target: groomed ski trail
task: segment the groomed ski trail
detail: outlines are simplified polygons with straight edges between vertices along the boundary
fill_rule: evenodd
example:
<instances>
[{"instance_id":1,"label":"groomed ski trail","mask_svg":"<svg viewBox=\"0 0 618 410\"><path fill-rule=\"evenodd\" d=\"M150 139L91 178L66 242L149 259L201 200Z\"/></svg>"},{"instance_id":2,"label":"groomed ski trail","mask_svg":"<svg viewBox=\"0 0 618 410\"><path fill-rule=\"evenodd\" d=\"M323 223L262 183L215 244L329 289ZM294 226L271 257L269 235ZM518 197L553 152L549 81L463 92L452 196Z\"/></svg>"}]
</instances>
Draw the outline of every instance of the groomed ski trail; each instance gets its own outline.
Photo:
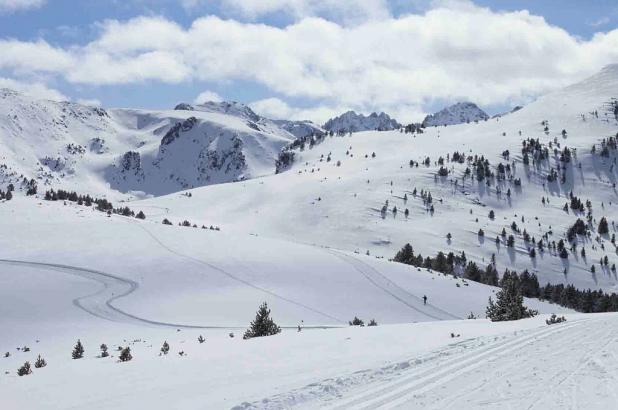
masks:
<instances>
[{"instance_id":1,"label":"groomed ski trail","mask_svg":"<svg viewBox=\"0 0 618 410\"><path fill-rule=\"evenodd\" d=\"M23 266L43 270L51 270L73 275L100 283L104 287L95 293L75 298L72 303L77 307L92 315L102 319L118 322L179 328L229 328L216 326L199 326L165 322L147 319L129 313L114 306L113 301L128 296L139 288L139 284L132 280L108 273L96 270L61 264L7 259L0 259L0 264L12 266Z\"/></svg>"}]
</instances>

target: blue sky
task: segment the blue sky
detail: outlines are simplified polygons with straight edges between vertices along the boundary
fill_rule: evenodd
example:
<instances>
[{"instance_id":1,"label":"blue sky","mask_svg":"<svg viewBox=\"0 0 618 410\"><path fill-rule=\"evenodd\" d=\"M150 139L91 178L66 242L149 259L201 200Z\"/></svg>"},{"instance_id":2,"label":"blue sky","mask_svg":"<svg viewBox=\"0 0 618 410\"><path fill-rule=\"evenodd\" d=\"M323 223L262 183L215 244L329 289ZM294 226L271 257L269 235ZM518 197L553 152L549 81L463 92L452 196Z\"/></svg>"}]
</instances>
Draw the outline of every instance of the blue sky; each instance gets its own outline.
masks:
<instances>
[{"instance_id":1,"label":"blue sky","mask_svg":"<svg viewBox=\"0 0 618 410\"><path fill-rule=\"evenodd\" d=\"M618 58L618 3L614 0L496 0L457 1L387 0L131 0L0 0L0 85L22 88L26 92L55 96L110 106L168 108L180 101L192 102L201 94L248 103L266 115L282 117L307 117L320 121L339 110L352 109L361 111L382 110L412 120L447 103L466 98L477 102L490 112L502 110L584 77ZM170 35L149 42L148 33L166 32ZM509 52L518 56L504 59L512 43L517 45ZM222 68L215 63L220 59L229 63ZM379 41L391 43L383 50ZM553 60L541 64L544 55ZM318 45L324 38L323 53ZM210 44L212 38L221 39L215 44ZM124 48L125 41L135 45ZM402 58L409 51L410 59Z\"/></svg>"}]
</instances>

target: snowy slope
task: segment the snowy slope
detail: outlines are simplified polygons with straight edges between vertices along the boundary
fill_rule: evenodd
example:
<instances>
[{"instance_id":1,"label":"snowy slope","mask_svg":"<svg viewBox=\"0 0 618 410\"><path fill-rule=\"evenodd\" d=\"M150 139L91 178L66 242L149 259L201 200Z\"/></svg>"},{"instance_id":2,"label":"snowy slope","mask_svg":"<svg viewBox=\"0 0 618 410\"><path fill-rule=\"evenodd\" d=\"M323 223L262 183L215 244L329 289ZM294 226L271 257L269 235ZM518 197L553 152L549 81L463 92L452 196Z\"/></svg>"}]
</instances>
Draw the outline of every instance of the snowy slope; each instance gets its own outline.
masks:
<instances>
[{"instance_id":1,"label":"snowy slope","mask_svg":"<svg viewBox=\"0 0 618 410\"><path fill-rule=\"evenodd\" d=\"M434 256L439 250L465 253L484 267L495 253L498 268L535 271L542 282L571 283L580 288L600 288L615 292L618 279L609 267L617 261L615 247L610 241L617 212L617 193L612 185L616 179L615 150L608 159L599 155L601 139L615 135L618 128L610 103L618 93L618 66L610 66L597 75L581 83L544 97L512 114L485 122L426 129L424 134L405 134L398 131L356 133L349 137L329 137L311 149L297 150L294 164L288 172L266 178L193 190L191 199L180 202L178 194L147 200L142 204L169 207L172 220L188 217L197 221L214 221L228 231L252 233L306 243L324 245L390 258L408 241L424 256ZM589 238L579 237L577 250L564 259L546 249L533 259L527 254L532 245L523 240L524 228L537 242L545 233L549 242L565 239L567 229L579 218L586 220L586 214L562 209L571 191L584 202L591 200L593 217ZM455 152L487 157L495 174L500 163L512 166L511 177L487 185L470 177L463 179L466 168L474 169L471 164L445 160ZM523 165L522 139L537 139L548 148L552 144L548 161L534 165ZM552 151L558 145L576 149L576 155L566 167L564 185L560 180L549 183L546 176L562 162ZM597 239L596 227L604 215L610 222L610 235ZM516 239L514 248L508 248L503 237L496 246L495 239L503 229ZM429 212L420 195L421 190L432 192L434 213ZM448 176L438 177L438 157L443 157ZM609 266L600 268L599 260L607 255ZM383 216L380 211L387 200L388 212ZM496 219L488 219L489 210L495 210ZM593 143L598 147L596 155L590 152ZM513 222L517 223L518 233L510 229ZM582 248L586 249L586 259L579 256ZM485 237L477 236L479 229L483 229ZM421 164L410 168L410 160ZM501 155L509 150L508 161ZM516 179L521 179L521 187L515 184ZM410 213L407 218L403 211L407 208ZM429 157L429 166L422 164ZM594 263L597 272L590 272Z\"/></svg>"},{"instance_id":2,"label":"snowy slope","mask_svg":"<svg viewBox=\"0 0 618 410\"><path fill-rule=\"evenodd\" d=\"M0 343L0 352L10 351L9 358L0 358L0 402L3 408L59 409L76 407L125 409L138 405L158 409L172 406L226 408L298 388L326 378L392 362L407 360L412 352L428 352L450 343L452 330L472 337L509 333L513 326L488 326L487 320L465 322L458 319L472 312L480 316L494 288L349 252L247 235L160 224L159 219L168 215L165 208L143 207L148 217L143 221L103 213L70 203L39 201L19 196L0 205L0 219L9 235L0 236L0 327L4 329ZM284 327L283 334L261 340L243 341L241 336L260 302L267 301L277 323ZM41 353L49 365L24 378L14 372L26 359L32 362ZM355 315L368 320L374 317L380 324L378 332L348 328L347 324ZM69 351L79 337L87 350L83 360L71 360ZM135 359L125 364L117 363L117 346L130 346ZM544 312L572 312L534 299L525 303ZM169 357L159 357L159 348L166 339L172 347ZM112 358L98 358L100 343L108 344ZM409 322L444 322L439 327L412 327ZM538 321L515 326L525 328L538 327ZM75 394L67 394L66 385L75 385ZM207 337L203 346L196 341L198 334ZM391 349L374 350L388 341ZM429 295L428 305L422 303L421 295ZM307 361L308 348L316 357ZM295 329L299 323L305 328L300 334ZM410 338L418 338L411 351ZM386 323L409 323L387 327ZM208 383L207 391L196 387ZM27 345L31 351L16 350Z\"/></svg>"},{"instance_id":3,"label":"snowy slope","mask_svg":"<svg viewBox=\"0 0 618 410\"><path fill-rule=\"evenodd\" d=\"M140 318L194 326L212 326L235 327L245 325L247 317L264 299L270 303L281 325L294 326L302 320L308 325L343 326L356 315L386 323L455 319L465 317L471 312L483 315L488 297L495 292L495 288L374 258L338 250L255 236L194 228L162 225L159 221L168 214L164 208L143 206L145 221L115 215L111 217L83 206L44 201L33 207L29 198L18 198L2 204L0 213L6 225L16 235L0 239L1 260L23 262L23 267L49 270L46 266L33 263L58 264L75 268L73 275L84 276L83 270L95 270L95 274L86 272L87 279L111 281L109 291L83 303L104 305L107 296L130 290L126 297L114 298L113 305ZM545 311L555 311L553 307L531 299L530 304ZM46 238L35 247L19 245L33 242L38 238ZM160 296L166 299L165 305L151 303ZM428 305L423 305L422 295L430 297ZM134 324L135 317L122 319Z\"/></svg>"},{"instance_id":4,"label":"snowy slope","mask_svg":"<svg viewBox=\"0 0 618 410\"><path fill-rule=\"evenodd\" d=\"M116 197L134 191L157 195L192 187L256 177L274 173L276 157L281 149L294 140L295 136L271 121L257 116L246 106L234 103L209 103L186 110L153 111L126 109L105 109L74 104L32 99L7 89L0 91L0 159L3 165L0 176L3 185L15 184L19 187L24 177L28 179L34 178L42 189L53 187Z\"/></svg>"},{"instance_id":5,"label":"snowy slope","mask_svg":"<svg viewBox=\"0 0 618 410\"><path fill-rule=\"evenodd\" d=\"M387 114L383 113L378 114L374 112L368 116L364 116L353 111L349 111L339 116L331 119L330 119L324 124L324 129L337 133L355 132L373 130L384 131L396 129L400 128L402 126L395 119L391 119Z\"/></svg>"},{"instance_id":6,"label":"snowy slope","mask_svg":"<svg viewBox=\"0 0 618 410\"><path fill-rule=\"evenodd\" d=\"M482 121L489 119L489 116L475 104L470 102L460 102L445 108L433 114L429 115L423 120L422 125L425 127L430 127L461 124Z\"/></svg>"}]
</instances>

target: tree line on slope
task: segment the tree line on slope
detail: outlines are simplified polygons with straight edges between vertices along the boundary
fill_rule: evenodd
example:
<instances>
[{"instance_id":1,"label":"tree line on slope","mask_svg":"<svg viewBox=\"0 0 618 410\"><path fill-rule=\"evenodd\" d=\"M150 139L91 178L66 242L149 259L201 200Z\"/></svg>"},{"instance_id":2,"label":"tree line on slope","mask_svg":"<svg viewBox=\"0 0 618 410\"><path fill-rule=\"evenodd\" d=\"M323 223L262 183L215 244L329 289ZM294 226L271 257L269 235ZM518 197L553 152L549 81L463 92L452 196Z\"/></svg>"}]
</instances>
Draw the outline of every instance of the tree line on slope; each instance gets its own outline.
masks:
<instances>
[{"instance_id":1,"label":"tree line on slope","mask_svg":"<svg viewBox=\"0 0 618 410\"><path fill-rule=\"evenodd\" d=\"M94 198L89 195L82 195L78 194L74 191L69 191L59 190L55 191L52 189L45 192L44 199L50 201L56 201L60 200L73 202L88 207L95 205L95 209L102 212L107 212L108 215L115 214L126 216L135 217L139 219L145 219L146 217L142 210L136 213L127 206L116 208L114 208L113 204L104 198Z\"/></svg>"},{"instance_id":2,"label":"tree line on slope","mask_svg":"<svg viewBox=\"0 0 618 410\"><path fill-rule=\"evenodd\" d=\"M521 274L507 269L500 279L494 264L490 263L485 269L479 268L475 262L467 262L464 251L461 255L455 255L451 252L447 254L440 252L433 258L429 257L423 258L421 254L415 255L412 246L408 243L396 254L393 260L397 262L429 269L446 274L460 277L483 284L505 288L509 286L513 286L519 289L523 297L534 298L550 302L585 313L608 312L618 312L618 295L614 293L609 294L599 290L580 290L571 285L557 284L553 285L548 283L544 286L540 286L536 274L524 270Z\"/></svg>"}]
</instances>

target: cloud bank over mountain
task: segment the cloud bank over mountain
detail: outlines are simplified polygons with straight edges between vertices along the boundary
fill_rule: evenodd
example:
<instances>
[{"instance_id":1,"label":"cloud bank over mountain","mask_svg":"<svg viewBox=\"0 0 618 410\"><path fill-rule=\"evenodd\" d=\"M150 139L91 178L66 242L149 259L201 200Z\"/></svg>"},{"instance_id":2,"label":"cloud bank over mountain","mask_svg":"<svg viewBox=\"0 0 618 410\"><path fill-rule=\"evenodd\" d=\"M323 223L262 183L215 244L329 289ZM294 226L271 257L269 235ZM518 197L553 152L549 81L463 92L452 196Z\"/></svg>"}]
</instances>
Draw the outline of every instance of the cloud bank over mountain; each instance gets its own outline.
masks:
<instances>
[{"instance_id":1,"label":"cloud bank over mountain","mask_svg":"<svg viewBox=\"0 0 618 410\"><path fill-rule=\"evenodd\" d=\"M545 92L579 80L618 59L618 30L599 33L585 41L527 11L498 12L466 2L440 2L422 14L393 16L377 2L360 2L357 9L364 15L354 23L332 21L318 16L325 10L332 14L351 6L352 2L310 1L280 2L276 0L264 2L225 0L238 13L254 17L279 11L297 16L293 22L282 27L244 20L224 19L214 15L198 17L185 27L163 16L140 16L126 21L108 20L100 22L97 37L86 43L60 47L42 39L31 41L4 38L0 42L0 70L16 80L25 81L34 78L60 79L76 86L108 86L147 83L182 84L193 82L248 82L271 92L271 98L258 104L272 110L279 106L281 116L291 113L309 115L319 122L344 109L393 112L401 119L424 112L423 107L435 100L471 100L483 105L520 103ZM303 98L302 108L293 102Z\"/></svg>"}]
</instances>

